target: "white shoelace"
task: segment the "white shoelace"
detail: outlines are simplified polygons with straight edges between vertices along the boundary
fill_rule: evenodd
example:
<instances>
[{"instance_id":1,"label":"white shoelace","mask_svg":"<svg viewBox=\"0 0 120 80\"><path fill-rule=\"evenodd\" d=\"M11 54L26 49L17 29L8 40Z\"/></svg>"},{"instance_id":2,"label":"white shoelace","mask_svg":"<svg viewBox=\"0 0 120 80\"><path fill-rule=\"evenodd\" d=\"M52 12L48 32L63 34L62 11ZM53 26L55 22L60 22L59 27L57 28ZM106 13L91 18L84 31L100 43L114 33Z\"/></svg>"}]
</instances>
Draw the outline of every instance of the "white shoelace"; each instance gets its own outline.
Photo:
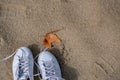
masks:
<instances>
[{"instance_id":1,"label":"white shoelace","mask_svg":"<svg viewBox=\"0 0 120 80\"><path fill-rule=\"evenodd\" d=\"M18 74L19 77L23 76L23 72L25 76L26 73L27 78L28 77L29 78L31 76L27 76L28 75L30 74L28 74L29 72L28 73L29 69L28 68L29 64L28 60L23 58L24 59L20 59L19 70L18 69L19 73L18 71L19 76Z\"/></svg>"},{"instance_id":2,"label":"white shoelace","mask_svg":"<svg viewBox=\"0 0 120 80\"><path fill-rule=\"evenodd\" d=\"M45 71L46 75L47 76L49 80L52 80L49 78L54 77L55 73L55 70L54 65L52 65L51 61L47 61L49 62L44 62ZM38 71L37 69L38 73L36 75L38 76L40 80L42 80L40 79L45 80L43 79L41 77L41 73L40 71L39 73L40 69L39 65L35 62L34 62L37 67Z\"/></svg>"},{"instance_id":3,"label":"white shoelace","mask_svg":"<svg viewBox=\"0 0 120 80\"><path fill-rule=\"evenodd\" d=\"M45 61L47 62L43 62L45 63L43 64L45 68L46 77L47 76L49 77L55 75L56 73L55 74L55 69L53 64L52 61Z\"/></svg>"},{"instance_id":4,"label":"white shoelace","mask_svg":"<svg viewBox=\"0 0 120 80\"><path fill-rule=\"evenodd\" d=\"M42 78L41 79L41 74L38 63L35 62L36 58L37 59L39 55L39 53L34 59L34 62L37 68L37 74L34 74L34 76L39 76L37 77L41 80ZM42 51L44 51L48 50L48 48L46 48Z\"/></svg>"},{"instance_id":5,"label":"white shoelace","mask_svg":"<svg viewBox=\"0 0 120 80\"><path fill-rule=\"evenodd\" d=\"M15 52L7 57L2 59L1 61L0 59L0 63L5 61L12 57L16 54L17 50Z\"/></svg>"}]
</instances>

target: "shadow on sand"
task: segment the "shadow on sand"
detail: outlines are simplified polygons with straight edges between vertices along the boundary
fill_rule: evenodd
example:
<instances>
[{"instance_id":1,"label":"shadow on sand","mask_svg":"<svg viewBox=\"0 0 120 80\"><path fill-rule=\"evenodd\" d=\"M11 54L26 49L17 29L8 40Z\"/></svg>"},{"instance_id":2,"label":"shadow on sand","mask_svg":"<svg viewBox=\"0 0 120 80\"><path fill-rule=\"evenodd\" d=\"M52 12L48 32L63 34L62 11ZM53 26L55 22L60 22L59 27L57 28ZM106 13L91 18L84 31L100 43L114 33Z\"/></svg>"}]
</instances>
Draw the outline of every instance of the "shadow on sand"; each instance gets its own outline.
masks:
<instances>
[{"instance_id":1,"label":"shadow on sand","mask_svg":"<svg viewBox=\"0 0 120 80\"><path fill-rule=\"evenodd\" d=\"M63 78L66 80L78 80L78 74L79 74L76 69L73 68L68 66L65 64L65 60L66 60L64 56L59 49L55 48L53 48L49 50L52 54L53 52L53 54L57 59L60 65L62 73ZM30 48L32 52L34 57L40 53L40 48L39 50L38 45L34 44L30 45L29 48ZM37 73L37 69L35 65L34 68L34 73ZM34 80L39 80L39 78L38 77L34 77Z\"/></svg>"}]
</instances>

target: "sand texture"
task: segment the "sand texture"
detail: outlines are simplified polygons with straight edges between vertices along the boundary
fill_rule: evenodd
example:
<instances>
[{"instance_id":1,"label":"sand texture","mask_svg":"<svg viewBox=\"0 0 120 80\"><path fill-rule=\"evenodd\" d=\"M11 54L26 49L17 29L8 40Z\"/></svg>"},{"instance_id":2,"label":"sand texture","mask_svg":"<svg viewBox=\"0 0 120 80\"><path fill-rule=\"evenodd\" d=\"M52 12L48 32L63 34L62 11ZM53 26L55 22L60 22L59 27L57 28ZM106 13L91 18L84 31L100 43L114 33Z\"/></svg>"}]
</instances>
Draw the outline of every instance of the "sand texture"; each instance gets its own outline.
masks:
<instances>
[{"instance_id":1,"label":"sand texture","mask_svg":"<svg viewBox=\"0 0 120 80\"><path fill-rule=\"evenodd\" d=\"M61 38L62 42L57 44L53 44L54 48L50 50L57 58L60 64L62 70L62 74L65 79L68 80L120 80L120 0L0 0L0 59L1 59L11 54L18 48L22 46L28 46L31 50L32 51L34 56L38 54L40 51L38 46L41 46L41 43L43 39L43 35L48 32L53 31L57 29L63 29L56 34ZM13 58L8 59L10 60L4 62L0 64L0 80L13 80L12 67L12 62ZM39 80L36 76L34 80Z\"/></svg>"}]
</instances>

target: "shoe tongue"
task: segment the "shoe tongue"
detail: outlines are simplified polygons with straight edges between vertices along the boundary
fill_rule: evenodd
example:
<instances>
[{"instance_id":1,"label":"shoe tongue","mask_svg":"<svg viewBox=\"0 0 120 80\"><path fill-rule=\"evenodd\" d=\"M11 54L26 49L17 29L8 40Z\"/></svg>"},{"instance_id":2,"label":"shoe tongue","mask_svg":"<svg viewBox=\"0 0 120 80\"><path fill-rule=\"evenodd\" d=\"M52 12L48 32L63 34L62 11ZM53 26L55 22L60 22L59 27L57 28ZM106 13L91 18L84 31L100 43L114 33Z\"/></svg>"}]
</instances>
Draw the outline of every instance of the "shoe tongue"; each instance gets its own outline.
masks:
<instances>
[{"instance_id":1,"label":"shoe tongue","mask_svg":"<svg viewBox=\"0 0 120 80\"><path fill-rule=\"evenodd\" d=\"M19 80L27 80L28 79L28 75L26 74L25 74L21 76Z\"/></svg>"}]
</instances>

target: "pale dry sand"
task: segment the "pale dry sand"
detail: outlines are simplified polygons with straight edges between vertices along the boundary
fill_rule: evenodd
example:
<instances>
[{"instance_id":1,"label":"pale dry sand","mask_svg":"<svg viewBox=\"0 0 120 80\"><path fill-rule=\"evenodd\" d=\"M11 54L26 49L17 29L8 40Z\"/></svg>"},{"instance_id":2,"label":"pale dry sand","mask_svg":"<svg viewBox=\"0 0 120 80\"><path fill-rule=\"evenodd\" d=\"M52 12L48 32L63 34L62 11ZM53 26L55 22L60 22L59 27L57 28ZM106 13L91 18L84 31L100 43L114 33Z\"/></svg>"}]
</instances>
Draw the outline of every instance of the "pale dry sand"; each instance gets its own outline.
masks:
<instances>
[{"instance_id":1,"label":"pale dry sand","mask_svg":"<svg viewBox=\"0 0 120 80\"><path fill-rule=\"evenodd\" d=\"M50 51L53 52L53 53L57 58L60 64L62 70L63 76L66 80L120 80L120 0L0 0L0 59L1 59L11 54L15 50L19 47L23 46L27 46L32 50L33 54L33 55L37 55L39 52L38 45L39 47L41 43L43 38L42 35L43 35L47 32L49 32L58 29L64 29L57 33L57 35L61 38L62 42L59 44L55 44L55 48ZM7 61L0 64L0 80L13 80L12 71L12 61L13 57ZM39 80L40 79L35 78L35 80Z\"/></svg>"}]
</instances>

